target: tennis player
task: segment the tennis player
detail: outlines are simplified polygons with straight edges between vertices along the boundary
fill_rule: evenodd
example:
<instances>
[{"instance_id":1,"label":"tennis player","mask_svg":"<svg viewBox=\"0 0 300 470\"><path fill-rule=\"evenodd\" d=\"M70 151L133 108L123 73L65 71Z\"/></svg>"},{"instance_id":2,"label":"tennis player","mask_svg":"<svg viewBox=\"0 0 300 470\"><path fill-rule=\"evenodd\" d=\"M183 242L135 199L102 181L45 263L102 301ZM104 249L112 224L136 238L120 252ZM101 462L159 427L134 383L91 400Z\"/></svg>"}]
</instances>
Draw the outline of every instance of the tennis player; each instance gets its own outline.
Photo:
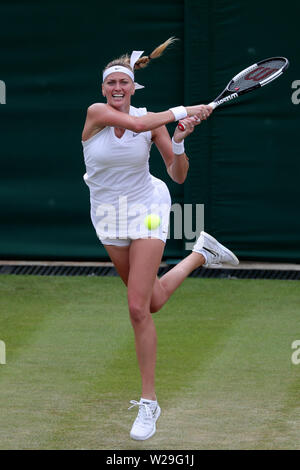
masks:
<instances>
[{"instance_id":1,"label":"tennis player","mask_svg":"<svg viewBox=\"0 0 300 470\"><path fill-rule=\"evenodd\" d=\"M103 71L102 93L107 103L96 103L89 106L82 135L82 142L86 168L85 181L90 190L91 218L97 234L127 288L128 303L131 322L134 330L136 352L140 370L142 386L140 401L131 400L132 407L138 406L139 410L130 433L131 438L142 441L149 438L156 432L156 422L161 412L155 392L156 332L151 313L158 312L175 290L195 268L223 263L239 264L233 253L208 234L202 232L191 253L161 278L157 276L167 237L171 198L166 184L149 173L149 154L152 143L156 145L164 161L169 176L177 183L184 183L190 166L184 148L184 141L202 121L208 119L213 109L207 105L179 106L156 113L148 112L146 108L135 108L130 103L136 89L144 88L135 82L134 72L148 65L150 61L159 57L174 40L170 38L158 47L148 56L142 56L143 51L133 51L132 56L125 55L109 63ZM153 204L161 220L160 226L151 231L141 222L146 215L153 212ZM184 123L185 130L176 129L171 139L165 124L180 120Z\"/></svg>"}]
</instances>

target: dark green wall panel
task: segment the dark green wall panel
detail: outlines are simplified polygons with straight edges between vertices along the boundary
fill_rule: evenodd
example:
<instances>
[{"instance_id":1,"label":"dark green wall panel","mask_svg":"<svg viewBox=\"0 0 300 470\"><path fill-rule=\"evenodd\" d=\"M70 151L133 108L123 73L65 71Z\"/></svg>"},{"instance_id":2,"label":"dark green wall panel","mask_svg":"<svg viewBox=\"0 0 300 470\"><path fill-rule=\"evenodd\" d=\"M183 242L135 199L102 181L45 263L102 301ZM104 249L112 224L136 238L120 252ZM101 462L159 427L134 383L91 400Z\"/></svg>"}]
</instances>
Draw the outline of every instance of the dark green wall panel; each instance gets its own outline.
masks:
<instances>
[{"instance_id":1,"label":"dark green wall panel","mask_svg":"<svg viewBox=\"0 0 300 470\"><path fill-rule=\"evenodd\" d=\"M300 171L299 148L297 133L299 126L299 108L291 102L291 82L300 76L300 70L296 49L297 13L300 9L296 2L287 3L283 10L281 2L240 2L187 0L185 11L185 50L190 54L185 66L185 84L186 102L208 102L219 94L232 76L253 63L271 56L282 55L290 59L291 64L286 74L268 86L217 109L208 122L188 140L192 157L189 184L185 186L185 199L195 204L201 201L205 206L205 228L235 250L242 257L250 259L300 260L300 221L298 217L300 193L298 180Z\"/></svg>"},{"instance_id":2,"label":"dark green wall panel","mask_svg":"<svg viewBox=\"0 0 300 470\"><path fill-rule=\"evenodd\" d=\"M93 102L100 101L101 70L109 60L133 49L143 49L147 53L171 35L181 40L148 68L136 74L137 81L145 85L145 90L136 92L133 104L157 111L181 104L207 103L219 93L231 76L252 63L273 55L287 55L291 63L288 72L277 81L255 93L247 95L217 110L208 122L201 124L185 143L190 160L190 171L185 185L177 185L167 176L161 156L153 149L150 163L151 171L167 183L174 202L205 205L205 228L235 250L240 257L252 259L300 260L299 182L300 166L298 135L300 107L292 103L292 82L300 78L297 31L300 8L297 2L265 2L230 2L223 0L177 0L117 2L113 3L56 1L33 2L2 1L0 6L1 22L0 36L1 52L0 80L6 83L6 105L0 105L1 168L0 177L0 207L1 213L0 244L1 258L100 259L106 255L94 232L89 216L89 194L82 178L84 167L80 140L86 109ZM180 258L185 255L185 240L168 240L165 256ZM168 125L171 133L175 125Z\"/></svg>"},{"instance_id":3,"label":"dark green wall panel","mask_svg":"<svg viewBox=\"0 0 300 470\"><path fill-rule=\"evenodd\" d=\"M0 34L2 48L0 78L5 81L7 88L7 103L0 106L1 163L0 188L1 219L0 248L2 258L101 258L107 255L96 236L89 217L89 194L81 176L85 173L81 143L81 134L87 107L94 102L102 101L101 88L102 69L108 61L134 49L144 49L147 54L173 34L182 40L183 24L183 1L167 0L157 3L158 9L153 7L153 2L117 2L112 8L109 3L91 1L79 2L54 0L42 2L1 2L0 8L2 24ZM164 110L183 101L183 61L182 44L180 42L146 70L137 73L137 80L146 86L145 90L137 92L132 103L136 106L147 106L150 111ZM154 150L151 159L151 170L155 175L163 177L172 192L174 201L183 201L183 187L172 182L166 173L163 162L158 152ZM168 246L170 257L178 253L178 242L170 240Z\"/></svg>"}]
</instances>

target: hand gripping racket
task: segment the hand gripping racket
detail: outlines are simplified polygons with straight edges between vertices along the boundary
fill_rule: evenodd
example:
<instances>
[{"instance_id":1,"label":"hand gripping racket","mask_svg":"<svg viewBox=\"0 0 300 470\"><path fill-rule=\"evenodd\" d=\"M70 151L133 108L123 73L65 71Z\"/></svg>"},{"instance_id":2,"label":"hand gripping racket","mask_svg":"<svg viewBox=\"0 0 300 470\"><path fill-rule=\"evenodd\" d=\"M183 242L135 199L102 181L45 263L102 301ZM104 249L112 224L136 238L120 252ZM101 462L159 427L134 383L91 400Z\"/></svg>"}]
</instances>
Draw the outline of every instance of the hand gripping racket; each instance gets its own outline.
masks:
<instances>
[{"instance_id":1,"label":"hand gripping racket","mask_svg":"<svg viewBox=\"0 0 300 470\"><path fill-rule=\"evenodd\" d=\"M232 100L239 96L261 87L271 82L280 76L289 66L289 61L284 57L273 57L258 62L243 70L240 73L233 77L219 96L216 99L207 105L210 106L214 109L222 104ZM180 122L178 126L180 130L185 130L184 124Z\"/></svg>"}]
</instances>

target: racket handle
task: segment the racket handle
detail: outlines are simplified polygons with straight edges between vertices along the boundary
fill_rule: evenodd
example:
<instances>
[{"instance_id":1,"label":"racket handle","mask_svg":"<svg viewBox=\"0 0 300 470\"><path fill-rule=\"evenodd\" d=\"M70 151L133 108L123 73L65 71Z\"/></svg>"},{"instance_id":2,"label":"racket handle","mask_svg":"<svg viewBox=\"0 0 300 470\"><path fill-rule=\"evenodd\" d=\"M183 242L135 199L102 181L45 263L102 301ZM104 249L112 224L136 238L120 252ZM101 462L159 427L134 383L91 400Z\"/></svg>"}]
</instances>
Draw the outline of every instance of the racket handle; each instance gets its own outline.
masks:
<instances>
[{"instance_id":1,"label":"racket handle","mask_svg":"<svg viewBox=\"0 0 300 470\"><path fill-rule=\"evenodd\" d=\"M182 131L184 131L186 128L184 124L185 123L179 122L177 127ZM201 122L201 119L199 118L196 119L197 122Z\"/></svg>"},{"instance_id":2,"label":"racket handle","mask_svg":"<svg viewBox=\"0 0 300 470\"><path fill-rule=\"evenodd\" d=\"M214 102L209 103L207 106L209 106L213 108L213 111L217 106L218 105Z\"/></svg>"},{"instance_id":3,"label":"racket handle","mask_svg":"<svg viewBox=\"0 0 300 470\"><path fill-rule=\"evenodd\" d=\"M185 129L185 125L181 122L179 122L177 127L182 131L186 130ZM212 108L213 110L218 106L217 103L213 102L209 103L207 106L213 107ZM200 119L199 120L200 122Z\"/></svg>"}]
</instances>

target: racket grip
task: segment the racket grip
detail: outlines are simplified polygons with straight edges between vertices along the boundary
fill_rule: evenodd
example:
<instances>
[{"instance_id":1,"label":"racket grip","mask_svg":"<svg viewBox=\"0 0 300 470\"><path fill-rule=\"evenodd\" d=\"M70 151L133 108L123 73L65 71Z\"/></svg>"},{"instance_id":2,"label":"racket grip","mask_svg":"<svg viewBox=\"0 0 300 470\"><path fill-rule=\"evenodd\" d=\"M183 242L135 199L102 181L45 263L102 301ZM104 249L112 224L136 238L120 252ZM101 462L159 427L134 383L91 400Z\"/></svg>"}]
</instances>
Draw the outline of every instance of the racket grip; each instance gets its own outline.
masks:
<instances>
[{"instance_id":1,"label":"racket grip","mask_svg":"<svg viewBox=\"0 0 300 470\"><path fill-rule=\"evenodd\" d=\"M218 105L214 102L209 103L207 106L209 106L213 108L213 111L217 106Z\"/></svg>"},{"instance_id":2,"label":"racket grip","mask_svg":"<svg viewBox=\"0 0 300 470\"><path fill-rule=\"evenodd\" d=\"M182 131L186 130L185 129L185 125L181 122L179 122L177 127Z\"/></svg>"}]
</instances>

